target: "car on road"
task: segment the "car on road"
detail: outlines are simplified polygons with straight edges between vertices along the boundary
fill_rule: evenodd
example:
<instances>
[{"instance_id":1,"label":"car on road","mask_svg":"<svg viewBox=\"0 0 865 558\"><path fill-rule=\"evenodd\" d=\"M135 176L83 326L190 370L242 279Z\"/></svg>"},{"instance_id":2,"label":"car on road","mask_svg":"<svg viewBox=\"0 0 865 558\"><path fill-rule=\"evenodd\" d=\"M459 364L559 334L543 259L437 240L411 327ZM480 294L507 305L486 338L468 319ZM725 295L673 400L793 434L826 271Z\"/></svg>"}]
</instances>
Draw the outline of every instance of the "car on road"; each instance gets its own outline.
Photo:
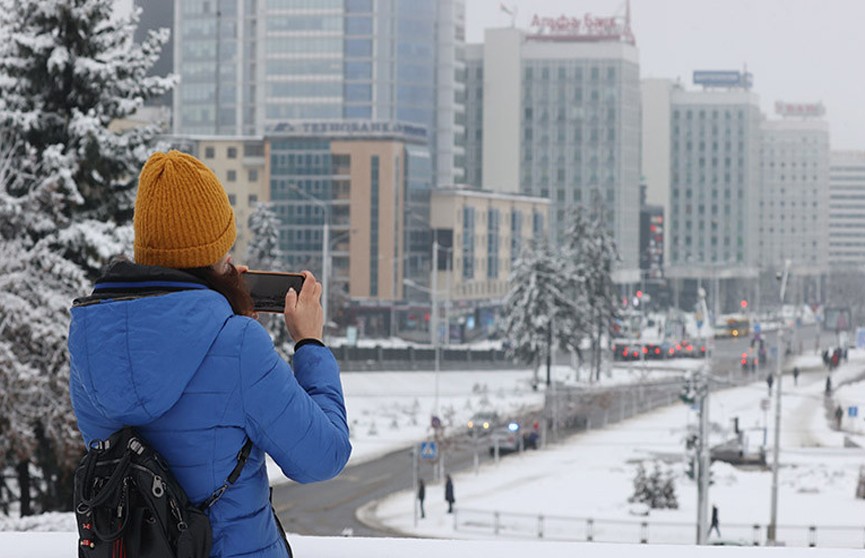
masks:
<instances>
[{"instance_id":1,"label":"car on road","mask_svg":"<svg viewBox=\"0 0 865 558\"><path fill-rule=\"evenodd\" d=\"M495 412L491 411L487 411L477 413L470 418L467 422L467 427L470 433L486 433L491 431L497 427L500 423L499 415Z\"/></svg>"},{"instance_id":2,"label":"car on road","mask_svg":"<svg viewBox=\"0 0 865 558\"><path fill-rule=\"evenodd\" d=\"M538 434L534 429L524 433L518 423L512 422L506 426L495 429L492 433L489 443L489 452L491 456L495 456L496 446L498 446L499 455L518 452L528 449L538 449L539 439Z\"/></svg>"},{"instance_id":3,"label":"car on road","mask_svg":"<svg viewBox=\"0 0 865 558\"><path fill-rule=\"evenodd\" d=\"M506 426L498 428L493 431L489 443L489 452L491 456L495 455L496 447L500 455L518 452L523 449L522 442L522 438L519 432L519 425L513 422Z\"/></svg>"}]
</instances>

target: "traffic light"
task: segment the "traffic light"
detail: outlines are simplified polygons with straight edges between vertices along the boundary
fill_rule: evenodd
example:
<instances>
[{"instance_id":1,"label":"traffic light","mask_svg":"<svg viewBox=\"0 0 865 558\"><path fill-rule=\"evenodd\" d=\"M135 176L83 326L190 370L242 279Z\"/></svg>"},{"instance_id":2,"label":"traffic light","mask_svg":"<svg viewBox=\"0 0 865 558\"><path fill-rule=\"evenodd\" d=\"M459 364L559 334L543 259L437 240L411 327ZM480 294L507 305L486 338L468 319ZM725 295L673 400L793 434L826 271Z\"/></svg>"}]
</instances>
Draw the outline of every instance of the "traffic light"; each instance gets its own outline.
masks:
<instances>
[{"instance_id":1,"label":"traffic light","mask_svg":"<svg viewBox=\"0 0 865 558\"><path fill-rule=\"evenodd\" d=\"M637 290L636 293L636 297L641 299L643 295L643 294L642 290Z\"/></svg>"},{"instance_id":2,"label":"traffic light","mask_svg":"<svg viewBox=\"0 0 865 558\"><path fill-rule=\"evenodd\" d=\"M679 396L681 401L686 404L691 405L697 400L697 387L692 375L688 374L683 380L683 384Z\"/></svg>"},{"instance_id":3,"label":"traffic light","mask_svg":"<svg viewBox=\"0 0 865 558\"><path fill-rule=\"evenodd\" d=\"M741 299L740 305L743 310L746 309L747 309L748 304L747 300L743 299L742 301Z\"/></svg>"}]
</instances>

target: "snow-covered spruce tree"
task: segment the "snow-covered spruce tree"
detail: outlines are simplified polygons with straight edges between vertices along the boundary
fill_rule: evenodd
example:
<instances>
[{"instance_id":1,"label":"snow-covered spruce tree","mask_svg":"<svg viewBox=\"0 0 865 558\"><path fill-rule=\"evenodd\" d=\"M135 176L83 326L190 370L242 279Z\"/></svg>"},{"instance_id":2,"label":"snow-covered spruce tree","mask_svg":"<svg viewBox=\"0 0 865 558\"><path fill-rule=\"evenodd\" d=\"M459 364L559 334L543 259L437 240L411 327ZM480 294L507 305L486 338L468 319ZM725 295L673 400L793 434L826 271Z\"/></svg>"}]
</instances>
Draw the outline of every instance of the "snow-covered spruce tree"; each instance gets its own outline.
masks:
<instances>
[{"instance_id":1,"label":"snow-covered spruce tree","mask_svg":"<svg viewBox=\"0 0 865 558\"><path fill-rule=\"evenodd\" d=\"M34 466L43 481L35 484L40 509L67 509L71 502L69 475L83 449L75 427L68 394L68 362L66 351L69 306L73 298L87 292L87 283L111 256L128 250L131 245L130 221L135 180L158 128L147 126L123 131L109 129L109 124L136 111L146 99L166 92L174 78L155 78L146 76L167 36L167 31L152 33L142 46L132 42L138 12L125 19L113 18L113 0L0 0L0 177L0 331L0 384L11 389L4 395L0 439L16 441L13 452L3 451L1 469L14 467L24 474Z\"/></svg>"},{"instance_id":2,"label":"snow-covered spruce tree","mask_svg":"<svg viewBox=\"0 0 865 558\"><path fill-rule=\"evenodd\" d=\"M251 236L247 251L247 264L251 269L278 270L282 258L282 254L279 245L279 220L270 203L259 203L249 218L248 229Z\"/></svg>"},{"instance_id":3,"label":"snow-covered spruce tree","mask_svg":"<svg viewBox=\"0 0 865 558\"><path fill-rule=\"evenodd\" d=\"M562 259L554 252L545 238L535 241L523 249L519 257L513 264L509 278L509 290L502 307L503 334L509 345L508 352L511 357L528 364L535 364L551 350L551 343L560 337L555 332L560 328L564 329L568 327L573 314L580 311L575 300L569 296L568 283Z\"/></svg>"},{"instance_id":4,"label":"snow-covered spruce tree","mask_svg":"<svg viewBox=\"0 0 865 558\"><path fill-rule=\"evenodd\" d=\"M71 502L71 471L83 451L70 406L68 391L69 366L66 345L69 323L70 293L85 293L88 285L85 275L78 266L59 255L44 241L28 247L25 240L0 240L0 374L0 459L0 470L17 470L19 487L30 485L28 461L38 467L42 482L32 485L37 497L36 506L29 508L26 496L22 501L22 514L37 510L67 509Z\"/></svg>"},{"instance_id":5,"label":"snow-covered spruce tree","mask_svg":"<svg viewBox=\"0 0 865 558\"><path fill-rule=\"evenodd\" d=\"M641 460L638 464L633 483L633 494L628 500L629 502L642 503L648 503L651 499L651 493L649 489L648 480L644 464Z\"/></svg>"},{"instance_id":6,"label":"snow-covered spruce tree","mask_svg":"<svg viewBox=\"0 0 865 558\"><path fill-rule=\"evenodd\" d=\"M583 208L578 208L570 214L570 222L565 234L565 252L572 267L570 272L574 275L577 287L583 293L586 307L585 320L573 326L591 339L592 353L592 367L596 380L600 379L603 336L609 333L609 328L618 311L618 298L612 277L613 267L619 259L618 251L612 234L601 220L602 211L595 211L595 216L588 216Z\"/></svg>"},{"instance_id":7,"label":"snow-covered spruce tree","mask_svg":"<svg viewBox=\"0 0 865 558\"><path fill-rule=\"evenodd\" d=\"M153 31L140 46L132 41L139 11L126 18L114 17L115 0L0 0L0 124L13 141L16 168L41 178L34 184L51 189L53 226L28 227L27 234L38 238L49 237L66 256L93 273L101 266L103 247L124 241L130 235L116 230L130 222L136 177L160 129L154 124L121 130L108 127L112 122L132 115L148 99L162 95L173 86L174 78L147 76L168 36L168 30ZM26 194L17 187L9 191L14 197ZM64 234L54 235L59 228Z\"/></svg>"}]
</instances>

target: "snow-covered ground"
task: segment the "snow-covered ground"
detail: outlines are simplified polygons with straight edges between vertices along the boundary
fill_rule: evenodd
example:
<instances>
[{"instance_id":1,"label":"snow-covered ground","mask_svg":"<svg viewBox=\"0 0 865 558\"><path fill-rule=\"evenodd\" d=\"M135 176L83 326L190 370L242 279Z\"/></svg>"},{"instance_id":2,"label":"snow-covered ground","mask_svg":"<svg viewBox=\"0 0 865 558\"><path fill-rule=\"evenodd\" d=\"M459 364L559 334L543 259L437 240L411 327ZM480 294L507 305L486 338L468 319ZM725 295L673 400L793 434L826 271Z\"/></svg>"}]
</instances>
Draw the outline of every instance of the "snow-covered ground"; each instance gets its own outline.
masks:
<instances>
[{"instance_id":1,"label":"snow-covered ground","mask_svg":"<svg viewBox=\"0 0 865 558\"><path fill-rule=\"evenodd\" d=\"M695 413L686 405L674 405L608 428L575 436L566 443L503 459L498 465L484 465L478 473L466 472L454 474L458 506L457 518L447 514L443 497L427 497L427 518L414 526L413 495L410 491L393 495L361 512L369 519L410 535L452 538L493 537L493 512L499 512L501 533L537 537L538 515L562 517L544 522L545 538L582 538L586 530L586 518L594 518L595 540L639 541L639 521L649 521L649 541L691 543L694 539L693 521L696 516L696 485L685 476L683 440L688 426L696 421ZM855 498L859 469L865 459L865 450L844 447L844 434L831 429L824 410L825 371L803 373L795 387L790 376L784 378L779 479L779 537L792 545L807 545L809 524L818 526L817 539L821 545L861 547L863 542L862 519L865 515L865 500ZM724 463L714 463L710 502L718 507L723 537L752 542L755 524L760 526L757 537L762 541L770 514L771 472L764 470L739 469ZM731 436L732 417L739 417L739 423L752 444L762 444L764 417L760 402L769 395L764 381L747 386L716 393L711 396L710 413L715 443ZM675 474L678 510L653 510L647 518L634 518L629 501L637 462L661 463ZM865 368L865 353L850 351L851 361L831 374L834 384L860 376ZM853 398L858 385L842 391L842 396ZM427 495L439 493L442 487L428 484ZM774 406L768 412L770 442Z\"/></svg>"}]
</instances>

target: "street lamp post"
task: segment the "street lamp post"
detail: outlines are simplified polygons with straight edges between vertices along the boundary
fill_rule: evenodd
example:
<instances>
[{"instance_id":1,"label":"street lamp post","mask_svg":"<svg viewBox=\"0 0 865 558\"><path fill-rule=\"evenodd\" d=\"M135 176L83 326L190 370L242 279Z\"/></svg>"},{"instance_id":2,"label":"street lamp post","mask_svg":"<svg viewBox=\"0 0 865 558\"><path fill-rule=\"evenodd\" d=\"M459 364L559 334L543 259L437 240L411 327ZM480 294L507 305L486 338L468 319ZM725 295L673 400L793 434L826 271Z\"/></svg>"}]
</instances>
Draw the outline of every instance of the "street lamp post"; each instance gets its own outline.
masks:
<instances>
[{"instance_id":1,"label":"street lamp post","mask_svg":"<svg viewBox=\"0 0 865 558\"><path fill-rule=\"evenodd\" d=\"M698 493L697 516L697 545L705 545L708 538L708 497L711 461L710 460L710 446L708 438L709 432L709 382L710 366L709 353L707 349L704 364L701 368L698 386L698 397L700 417L699 432L697 489ZM708 317L705 291L701 286L698 290L701 310ZM701 327L701 337L705 340L709 335L703 335L703 328Z\"/></svg>"},{"instance_id":2,"label":"street lamp post","mask_svg":"<svg viewBox=\"0 0 865 558\"><path fill-rule=\"evenodd\" d=\"M431 308L430 326L431 332L431 342L433 346L434 354L435 388L433 415L438 416L439 390L439 377L440 361L438 337L438 308L437 285L437 267L438 243L435 239L433 242L431 266L431 288L430 292Z\"/></svg>"},{"instance_id":3,"label":"street lamp post","mask_svg":"<svg viewBox=\"0 0 865 558\"><path fill-rule=\"evenodd\" d=\"M780 278L781 282L780 292L781 316L781 323L777 332L777 351L775 389L775 417L771 497L770 523L767 530L767 544L773 546L777 544L777 520L778 486L779 453L780 439L781 405L782 400L781 394L783 347L784 320L783 315L783 308L786 288L789 276L790 260L786 260L783 274Z\"/></svg>"}]
</instances>

